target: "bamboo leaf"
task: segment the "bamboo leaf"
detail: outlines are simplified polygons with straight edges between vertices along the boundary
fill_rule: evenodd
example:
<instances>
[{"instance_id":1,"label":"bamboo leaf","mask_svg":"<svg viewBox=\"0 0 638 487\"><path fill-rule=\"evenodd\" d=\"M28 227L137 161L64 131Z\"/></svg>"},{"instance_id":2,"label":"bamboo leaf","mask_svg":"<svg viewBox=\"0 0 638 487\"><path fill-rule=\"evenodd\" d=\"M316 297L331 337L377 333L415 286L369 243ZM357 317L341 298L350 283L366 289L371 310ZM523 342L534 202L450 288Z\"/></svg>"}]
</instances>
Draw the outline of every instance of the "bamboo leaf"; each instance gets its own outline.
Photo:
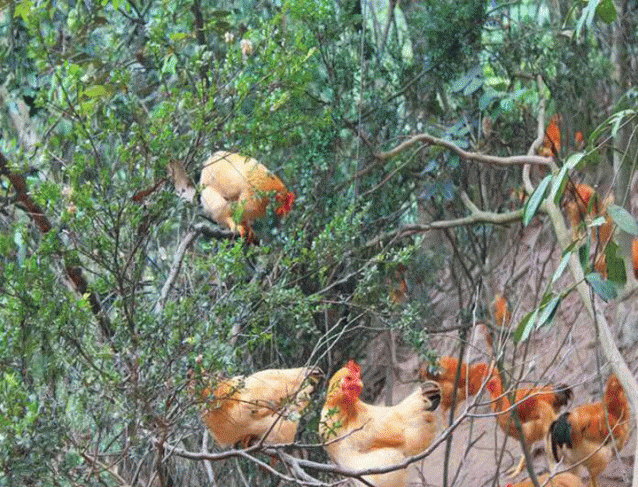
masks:
<instances>
[{"instance_id":1,"label":"bamboo leaf","mask_svg":"<svg viewBox=\"0 0 638 487\"><path fill-rule=\"evenodd\" d=\"M552 180L552 175L548 174L539 184L526 203L524 211L523 222L524 227L528 225L537 212L540 205L541 204L549 186Z\"/></svg>"}]
</instances>

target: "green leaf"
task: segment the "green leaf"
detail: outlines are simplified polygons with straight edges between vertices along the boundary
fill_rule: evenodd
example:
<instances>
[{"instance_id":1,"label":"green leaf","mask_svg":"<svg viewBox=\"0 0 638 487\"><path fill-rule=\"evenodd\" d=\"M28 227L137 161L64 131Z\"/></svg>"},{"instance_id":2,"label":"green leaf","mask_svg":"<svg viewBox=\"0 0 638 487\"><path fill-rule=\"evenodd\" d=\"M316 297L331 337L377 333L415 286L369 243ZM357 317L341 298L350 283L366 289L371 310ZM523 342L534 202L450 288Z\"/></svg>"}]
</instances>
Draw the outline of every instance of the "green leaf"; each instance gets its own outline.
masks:
<instances>
[{"instance_id":1,"label":"green leaf","mask_svg":"<svg viewBox=\"0 0 638 487\"><path fill-rule=\"evenodd\" d=\"M625 264L623 259L619 257L619 246L614 242L610 240L605 249L605 255L607 271L607 279L615 284L624 285L627 278Z\"/></svg>"},{"instance_id":2,"label":"green leaf","mask_svg":"<svg viewBox=\"0 0 638 487\"><path fill-rule=\"evenodd\" d=\"M479 78L476 77L471 80L471 82L464 88L463 92L465 96L468 96L472 94L476 91L483 86L483 80Z\"/></svg>"},{"instance_id":3,"label":"green leaf","mask_svg":"<svg viewBox=\"0 0 638 487\"><path fill-rule=\"evenodd\" d=\"M617 292L615 287L612 282L603 280L600 274L596 272L586 274L585 279L590 285L596 294L602 299L607 302L616 298L617 296Z\"/></svg>"},{"instance_id":4,"label":"green leaf","mask_svg":"<svg viewBox=\"0 0 638 487\"><path fill-rule=\"evenodd\" d=\"M634 236L638 236L638 223L634 217L624 208L620 206L616 205L610 205L607 210L609 215L617 226L622 230Z\"/></svg>"},{"instance_id":5,"label":"green leaf","mask_svg":"<svg viewBox=\"0 0 638 487\"><path fill-rule=\"evenodd\" d=\"M108 91L104 85L94 85L89 87L84 90L84 94L89 97L94 98L104 97L104 96L108 95Z\"/></svg>"},{"instance_id":6,"label":"green leaf","mask_svg":"<svg viewBox=\"0 0 638 487\"><path fill-rule=\"evenodd\" d=\"M539 184L526 203L525 206L523 218L523 225L527 226L535 215L544 198L550 183L551 183L553 176L549 173Z\"/></svg>"},{"instance_id":7,"label":"green leaf","mask_svg":"<svg viewBox=\"0 0 638 487\"><path fill-rule=\"evenodd\" d=\"M566 163L560 170L557 176L552 183L552 188L553 200L556 205L560 205L560 201L562 197L564 190L568 180L568 167Z\"/></svg>"},{"instance_id":8,"label":"green leaf","mask_svg":"<svg viewBox=\"0 0 638 487\"><path fill-rule=\"evenodd\" d=\"M515 332L514 331L513 340L516 342L520 342L526 340L529 336L534 327L535 322L538 314L538 309L535 309L527 314L521 321Z\"/></svg>"},{"instance_id":9,"label":"green leaf","mask_svg":"<svg viewBox=\"0 0 638 487\"><path fill-rule=\"evenodd\" d=\"M616 8L612 0L601 0L596 9L596 15L604 22L609 24L615 21L617 16Z\"/></svg>"},{"instance_id":10,"label":"green leaf","mask_svg":"<svg viewBox=\"0 0 638 487\"><path fill-rule=\"evenodd\" d=\"M590 244L589 239L584 246L583 244L582 246L578 248L579 257L579 261L583 269L587 269L587 268L589 264L590 248Z\"/></svg>"},{"instance_id":11,"label":"green leaf","mask_svg":"<svg viewBox=\"0 0 638 487\"><path fill-rule=\"evenodd\" d=\"M28 15L33 7L33 2L30 0L24 0L15 5L14 13L14 17L21 17L24 22L26 23Z\"/></svg>"},{"instance_id":12,"label":"green leaf","mask_svg":"<svg viewBox=\"0 0 638 487\"><path fill-rule=\"evenodd\" d=\"M563 256L552 277L552 283L554 283L560 278L564 271L567 265L572 254L572 252L570 251L566 251Z\"/></svg>"},{"instance_id":13,"label":"green leaf","mask_svg":"<svg viewBox=\"0 0 638 487\"><path fill-rule=\"evenodd\" d=\"M543 326L552 322L561 301L561 297L552 294L548 294L543 300L547 299L548 301L545 305L541 307L542 312L541 312L537 323L535 328L539 328Z\"/></svg>"}]
</instances>

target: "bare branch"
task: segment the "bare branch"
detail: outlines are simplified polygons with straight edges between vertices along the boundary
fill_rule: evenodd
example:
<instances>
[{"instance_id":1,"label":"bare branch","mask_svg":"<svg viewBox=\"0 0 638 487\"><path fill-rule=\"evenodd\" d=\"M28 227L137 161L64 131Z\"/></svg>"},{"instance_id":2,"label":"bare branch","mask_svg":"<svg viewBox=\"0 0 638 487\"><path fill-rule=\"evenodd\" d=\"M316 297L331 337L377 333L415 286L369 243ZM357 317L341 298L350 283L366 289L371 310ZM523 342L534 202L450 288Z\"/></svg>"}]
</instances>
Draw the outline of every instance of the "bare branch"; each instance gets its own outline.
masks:
<instances>
[{"instance_id":1,"label":"bare branch","mask_svg":"<svg viewBox=\"0 0 638 487\"><path fill-rule=\"evenodd\" d=\"M381 244L383 241L395 238L399 239L426 232L439 229L451 228L461 226L467 226L479 223L489 223L498 225L502 225L515 222L520 221L523 215L523 209L502 213L488 212L478 209L469 199L466 194L462 192L461 199L471 211L471 214L465 217L451 220L444 220L423 224L415 224L403 226L393 231L385 233L367 242L365 247L371 247Z\"/></svg>"},{"instance_id":2,"label":"bare branch","mask_svg":"<svg viewBox=\"0 0 638 487\"><path fill-rule=\"evenodd\" d=\"M503 166L520 166L528 164L549 167L552 163L552 159L547 157L531 155L501 157L467 151L462 149L452 142L425 134L419 134L411 137L389 151L385 152L375 153L376 158L382 160L390 159L408 148L418 143L424 143L444 147L460 156L462 159Z\"/></svg>"}]
</instances>

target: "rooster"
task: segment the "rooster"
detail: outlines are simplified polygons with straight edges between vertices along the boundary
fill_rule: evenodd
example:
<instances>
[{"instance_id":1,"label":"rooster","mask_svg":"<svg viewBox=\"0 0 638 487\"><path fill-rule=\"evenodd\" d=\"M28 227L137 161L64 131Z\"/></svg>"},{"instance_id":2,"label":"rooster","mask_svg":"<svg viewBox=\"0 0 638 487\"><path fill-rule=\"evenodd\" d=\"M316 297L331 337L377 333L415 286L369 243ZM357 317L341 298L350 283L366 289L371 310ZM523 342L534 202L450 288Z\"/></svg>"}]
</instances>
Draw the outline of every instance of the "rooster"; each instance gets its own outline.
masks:
<instances>
[{"instance_id":1,"label":"rooster","mask_svg":"<svg viewBox=\"0 0 638 487\"><path fill-rule=\"evenodd\" d=\"M238 445L244 448L263 439L264 444L288 444L294 441L300 416L308 404L315 384L324 374L316 367L301 367L289 369L270 369L257 372L249 376L238 376L219 382L211 393L211 387L205 387L200 396L204 403L202 419L216 441L222 448Z\"/></svg>"},{"instance_id":2,"label":"rooster","mask_svg":"<svg viewBox=\"0 0 638 487\"><path fill-rule=\"evenodd\" d=\"M539 485L544 486L546 485L550 487L584 487L584 485L580 478L573 474L567 472L563 472L551 477L549 474L538 476L538 481ZM505 487L534 487L534 485L530 478L515 484L508 483Z\"/></svg>"},{"instance_id":3,"label":"rooster","mask_svg":"<svg viewBox=\"0 0 638 487\"><path fill-rule=\"evenodd\" d=\"M486 386L493 400L490 405L493 412L498 413L497 423L506 434L518 440L522 438L513 415L517 416L520 421L523 438L526 444L531 445L536 442L544 439L552 423L556 418L561 407L566 405L571 399L573 394L570 388L565 385L517 389L512 393L515 400L514 408L512 406L509 395L504 392L500 377L496 371ZM523 454L517 466L508 473L510 477L514 477L520 473L525 465L525 459Z\"/></svg>"},{"instance_id":4,"label":"rooster","mask_svg":"<svg viewBox=\"0 0 638 487\"><path fill-rule=\"evenodd\" d=\"M438 368L432 369L426 365L421 366L419 372L419 378L423 380L427 379L435 381L439 384L441 391L441 409L444 414L452 407L453 398L457 372L459 368L458 359L448 356L439 357ZM477 363L469 366L461 361L461 370L456 390L456 405L465 400L467 396L474 396L479 392L484 379L488 376L489 366L485 363Z\"/></svg>"},{"instance_id":5,"label":"rooster","mask_svg":"<svg viewBox=\"0 0 638 487\"><path fill-rule=\"evenodd\" d=\"M612 374L607 381L605 392L601 402L586 404L564 413L552 424L546 441L546 445L551 463L562 461L568 465L584 465L590 475L592 487L597 487L597 478L607 466L615 449L620 450L628 440L629 434L629 421L630 411L624 390L616 376Z\"/></svg>"},{"instance_id":6,"label":"rooster","mask_svg":"<svg viewBox=\"0 0 638 487\"><path fill-rule=\"evenodd\" d=\"M200 176L201 202L206 213L219 224L239 233L249 241L256 241L251 225L254 220L264 216L270 200L270 193L274 193L276 204L275 212L277 216L284 216L290 211L296 195L287 190L281 180L255 159L226 151L217 151L205 163Z\"/></svg>"},{"instance_id":7,"label":"rooster","mask_svg":"<svg viewBox=\"0 0 638 487\"><path fill-rule=\"evenodd\" d=\"M435 382L425 382L401 402L393 406L378 406L365 403L359 397L363 387L360 366L351 359L347 365L336 372L330 380L326 400L322 410L319 431L327 453L334 462L343 468L354 470L373 467L384 467L398 464L428 448L434 439L437 426L433 412L441 401L440 387ZM407 483L407 473L404 468L387 473L364 476L365 480L378 487L404 487Z\"/></svg>"}]
</instances>

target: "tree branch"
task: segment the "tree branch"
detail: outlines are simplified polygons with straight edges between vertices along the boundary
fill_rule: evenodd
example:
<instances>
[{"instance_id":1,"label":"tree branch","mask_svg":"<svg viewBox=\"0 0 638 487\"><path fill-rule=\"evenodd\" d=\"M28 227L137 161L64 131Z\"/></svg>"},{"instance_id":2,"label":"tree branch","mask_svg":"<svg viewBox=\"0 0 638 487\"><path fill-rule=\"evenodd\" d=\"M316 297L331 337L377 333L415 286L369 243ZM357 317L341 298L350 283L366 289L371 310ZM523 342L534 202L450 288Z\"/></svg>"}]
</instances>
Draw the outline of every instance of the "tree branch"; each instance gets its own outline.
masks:
<instances>
[{"instance_id":1,"label":"tree branch","mask_svg":"<svg viewBox=\"0 0 638 487\"><path fill-rule=\"evenodd\" d=\"M23 175L11 171L8 166L8 162L3 153L0 153L0 175L4 175L12 185L16 193L17 200L37 226L42 234L45 234L52 230L53 226L38 204L34 201L28 193L28 187L25 179ZM77 293L81 296L87 294L88 298L93 313L98 321L101 331L107 338L111 338L114 333L112 325L102 307L99 298L94 292L89 290L88 283L84 277L82 268L64 261L64 251L61 251L57 256L62 262L66 273L66 277Z\"/></svg>"},{"instance_id":2,"label":"tree branch","mask_svg":"<svg viewBox=\"0 0 638 487\"><path fill-rule=\"evenodd\" d=\"M425 134L418 134L409 138L390 151L375 153L376 158L382 160L387 160L395 156L410 147L421 142L431 145L441 146L459 155L462 159L503 166L520 166L528 164L547 167L552 165L552 159L547 157L532 155L501 157L467 151L462 149L452 142Z\"/></svg>"}]
</instances>

